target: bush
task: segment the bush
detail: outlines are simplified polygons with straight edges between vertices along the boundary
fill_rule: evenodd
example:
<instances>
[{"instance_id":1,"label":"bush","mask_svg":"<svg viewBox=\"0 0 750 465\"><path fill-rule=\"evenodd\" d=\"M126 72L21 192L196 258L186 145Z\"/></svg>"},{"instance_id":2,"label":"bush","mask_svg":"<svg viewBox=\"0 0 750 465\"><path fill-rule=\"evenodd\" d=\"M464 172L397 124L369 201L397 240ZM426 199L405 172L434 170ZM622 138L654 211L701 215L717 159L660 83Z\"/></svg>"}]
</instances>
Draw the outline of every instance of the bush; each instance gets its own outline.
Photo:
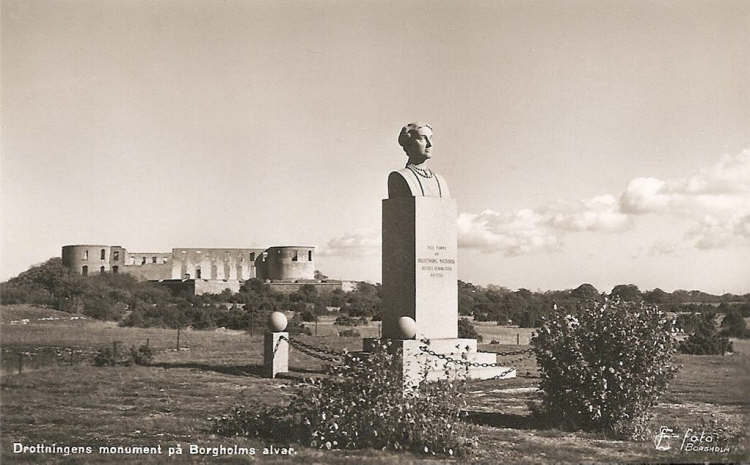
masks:
<instances>
[{"instance_id":1,"label":"bush","mask_svg":"<svg viewBox=\"0 0 750 465\"><path fill-rule=\"evenodd\" d=\"M95 366L115 366L119 365L126 366L130 366L134 364L141 365L150 365L153 359L153 352L151 348L145 344L138 347L132 346L128 349L118 347L116 354L112 347L107 346L99 350L95 356L93 362Z\"/></svg>"},{"instance_id":2,"label":"bush","mask_svg":"<svg viewBox=\"0 0 750 465\"><path fill-rule=\"evenodd\" d=\"M560 311L551 315L532 339L533 349L540 367L542 398L542 410L552 422L571 428L581 428L632 437L642 436L649 409L664 391L677 369L671 362L674 353L673 322L654 306L629 302L591 302L571 314Z\"/></svg>"},{"instance_id":3,"label":"bush","mask_svg":"<svg viewBox=\"0 0 750 465\"><path fill-rule=\"evenodd\" d=\"M364 359L347 353L342 363L330 365L327 369L327 377L314 380L309 384L300 385L287 408L275 407L237 406L226 416L214 420L213 427L215 433L228 436L239 435L289 441L290 439L311 447L331 449L356 449L369 448L399 450L409 450L426 454L463 455L468 452L466 436L468 425L460 421L462 415L464 383L459 381L422 382L418 388L404 391L401 369L400 353L390 354L386 345L382 345Z\"/></svg>"},{"instance_id":4,"label":"bush","mask_svg":"<svg viewBox=\"0 0 750 465\"><path fill-rule=\"evenodd\" d=\"M150 346L144 344L138 347L132 346L130 350L130 355L136 365L150 365L153 360L153 352Z\"/></svg>"},{"instance_id":5,"label":"bush","mask_svg":"<svg viewBox=\"0 0 750 465\"><path fill-rule=\"evenodd\" d=\"M118 347L116 353L112 347L107 346L99 350L95 356L93 362L95 366L114 366L119 365L128 366L132 365L133 361L131 354L127 349Z\"/></svg>"},{"instance_id":6,"label":"bush","mask_svg":"<svg viewBox=\"0 0 750 465\"><path fill-rule=\"evenodd\" d=\"M712 313L707 313L699 316L694 331L688 338L680 343L679 348L681 353L697 355L722 355L726 352L732 351L732 345L728 338L717 331L715 321L715 315Z\"/></svg>"},{"instance_id":7,"label":"bush","mask_svg":"<svg viewBox=\"0 0 750 465\"><path fill-rule=\"evenodd\" d=\"M470 320L461 317L458 321L458 338L464 338L475 339L479 342L482 342L483 338L482 336L478 334Z\"/></svg>"},{"instance_id":8,"label":"bush","mask_svg":"<svg viewBox=\"0 0 750 465\"><path fill-rule=\"evenodd\" d=\"M96 354L93 362L95 366L115 366L116 362L115 357L113 350L109 346L99 350Z\"/></svg>"}]
</instances>

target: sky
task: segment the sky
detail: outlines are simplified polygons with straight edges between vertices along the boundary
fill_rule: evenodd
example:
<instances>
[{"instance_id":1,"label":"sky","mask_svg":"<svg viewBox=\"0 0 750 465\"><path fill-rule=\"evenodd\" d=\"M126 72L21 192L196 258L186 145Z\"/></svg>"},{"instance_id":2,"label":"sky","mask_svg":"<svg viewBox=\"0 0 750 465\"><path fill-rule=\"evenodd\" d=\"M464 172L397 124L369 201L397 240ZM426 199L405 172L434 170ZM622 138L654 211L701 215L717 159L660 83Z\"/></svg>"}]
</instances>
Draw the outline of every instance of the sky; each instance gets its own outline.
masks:
<instances>
[{"instance_id":1,"label":"sky","mask_svg":"<svg viewBox=\"0 0 750 465\"><path fill-rule=\"evenodd\" d=\"M387 197L387 173L402 168L406 157L396 141L401 126L412 121L428 121L434 129L432 169L444 176L458 205L459 280L537 290L574 288L587 281L603 292L625 282L647 289L698 289L714 293L750 293L750 2L573 0L569 1L380 1L2 0L2 118L0 279L4 280L59 253L63 245L82 243L121 245L132 251L169 251L174 247L246 247L284 245L316 245L316 267L333 278L380 281L381 199Z\"/></svg>"}]
</instances>

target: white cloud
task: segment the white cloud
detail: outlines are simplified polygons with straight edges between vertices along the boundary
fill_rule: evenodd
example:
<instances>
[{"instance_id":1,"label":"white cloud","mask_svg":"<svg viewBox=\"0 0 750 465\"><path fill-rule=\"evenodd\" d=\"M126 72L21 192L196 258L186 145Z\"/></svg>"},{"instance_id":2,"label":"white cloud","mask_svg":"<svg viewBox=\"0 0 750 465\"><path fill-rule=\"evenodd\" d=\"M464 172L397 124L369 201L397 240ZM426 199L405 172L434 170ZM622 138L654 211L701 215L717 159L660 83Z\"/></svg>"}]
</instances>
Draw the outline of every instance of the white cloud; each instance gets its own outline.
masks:
<instances>
[{"instance_id":1,"label":"white cloud","mask_svg":"<svg viewBox=\"0 0 750 465\"><path fill-rule=\"evenodd\" d=\"M380 253L380 232L373 230L361 230L331 239L319 250L318 254L324 256L363 256L376 255Z\"/></svg>"},{"instance_id":2,"label":"white cloud","mask_svg":"<svg viewBox=\"0 0 750 465\"><path fill-rule=\"evenodd\" d=\"M747 243L750 239L750 148L735 156L724 156L714 165L686 177L663 180L652 177L641 177L631 180L624 191L618 196L606 194L575 202L553 202L535 209L521 209L510 212L497 212L489 209L478 213L461 213L457 219L459 247L479 250L488 253L500 252L508 256L513 256L543 251L555 251L561 249L566 235L581 232L597 232L616 233L630 229L639 216L647 214L669 215L696 220L696 226L688 231L683 238L676 237L672 242L662 239L649 249L650 255L664 255L677 254L688 248L708 249ZM380 247L380 231L369 230L351 233L330 240L318 254L336 256L361 256L378 254Z\"/></svg>"},{"instance_id":3,"label":"white cloud","mask_svg":"<svg viewBox=\"0 0 750 465\"><path fill-rule=\"evenodd\" d=\"M557 236L551 233L545 225L547 219L533 210L524 209L510 214L502 214L488 209L479 214L461 213L458 218L458 237L459 247L479 249L484 252L502 252L509 257L541 250L553 250L559 248L560 244Z\"/></svg>"},{"instance_id":4,"label":"white cloud","mask_svg":"<svg viewBox=\"0 0 750 465\"><path fill-rule=\"evenodd\" d=\"M663 180L652 177L641 177L631 180L619 197L607 194L573 203L555 203L535 209L523 209L508 213L486 210L478 214L462 213L458 220L459 246L489 252L501 252L507 255L517 255L538 251L560 249L566 234L585 231L596 232L618 232L628 230L640 214L663 214L695 219L699 223L685 235L690 243L677 239L672 243L666 242L654 243L650 254L673 254L689 246L704 249L741 244L750 238L750 148L735 156L724 156L714 165L683 178Z\"/></svg>"},{"instance_id":5,"label":"white cloud","mask_svg":"<svg viewBox=\"0 0 750 465\"><path fill-rule=\"evenodd\" d=\"M621 211L618 203L614 196L608 194L581 201L570 211L558 212L553 214L549 221L553 227L569 231L605 231L610 232L621 231L629 228L631 224L629 216Z\"/></svg>"},{"instance_id":6,"label":"white cloud","mask_svg":"<svg viewBox=\"0 0 750 465\"><path fill-rule=\"evenodd\" d=\"M750 148L735 156L724 155L714 166L699 171L685 178L677 178L666 181L649 177L636 178L630 182L620 198L620 205L623 212L631 214L661 213L692 214L698 212L716 215L728 214L750 206Z\"/></svg>"},{"instance_id":7,"label":"white cloud","mask_svg":"<svg viewBox=\"0 0 750 465\"><path fill-rule=\"evenodd\" d=\"M733 245L750 245L750 211L736 214L724 219L709 215L704 216L697 225L686 233L686 238L693 241L693 245L697 248L702 249L712 249L721 248Z\"/></svg>"},{"instance_id":8,"label":"white cloud","mask_svg":"<svg viewBox=\"0 0 750 465\"><path fill-rule=\"evenodd\" d=\"M621 210L627 213L638 214L664 210L668 207L671 199L667 192L666 183L659 179L648 177L642 177L631 180L622 196L620 200Z\"/></svg>"}]
</instances>

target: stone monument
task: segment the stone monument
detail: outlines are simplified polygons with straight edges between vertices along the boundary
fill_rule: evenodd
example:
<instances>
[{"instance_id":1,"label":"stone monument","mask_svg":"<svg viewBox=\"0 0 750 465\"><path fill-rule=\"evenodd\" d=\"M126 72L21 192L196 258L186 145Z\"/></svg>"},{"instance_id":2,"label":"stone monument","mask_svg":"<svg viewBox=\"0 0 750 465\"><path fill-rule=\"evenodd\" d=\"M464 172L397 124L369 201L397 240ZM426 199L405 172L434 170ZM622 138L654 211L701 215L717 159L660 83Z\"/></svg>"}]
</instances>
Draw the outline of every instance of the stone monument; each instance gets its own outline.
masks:
<instances>
[{"instance_id":1,"label":"stone monument","mask_svg":"<svg viewBox=\"0 0 750 465\"><path fill-rule=\"evenodd\" d=\"M457 209L455 200L451 198L447 181L428 167L433 148L432 128L427 123L410 123L403 127L398 137L398 143L406 153L408 161L404 169L391 172L388 178L388 198L382 201L382 269L383 303L382 337L391 341L391 347L402 349L404 377L407 383L419 380L427 371L427 379L439 379L449 372L466 372L463 364L447 363L445 359L428 354L420 348L426 346L430 351L453 359L479 363L494 364L496 359L495 353L478 353L476 339L458 339L457 242ZM472 367L468 371L468 378L481 379L515 376L515 372L502 367ZM374 340L365 339L364 344L365 351L371 350ZM414 322L409 331L404 331L404 322L410 319Z\"/></svg>"}]
</instances>

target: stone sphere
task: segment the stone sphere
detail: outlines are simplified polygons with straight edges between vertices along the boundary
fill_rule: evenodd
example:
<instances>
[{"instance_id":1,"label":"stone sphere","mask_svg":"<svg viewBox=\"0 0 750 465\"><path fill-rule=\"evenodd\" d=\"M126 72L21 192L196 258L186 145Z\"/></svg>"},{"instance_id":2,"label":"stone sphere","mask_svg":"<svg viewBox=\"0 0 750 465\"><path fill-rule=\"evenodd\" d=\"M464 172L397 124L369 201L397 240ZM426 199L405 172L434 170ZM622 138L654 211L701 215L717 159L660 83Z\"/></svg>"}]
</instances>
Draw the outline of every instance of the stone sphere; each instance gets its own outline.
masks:
<instances>
[{"instance_id":1,"label":"stone sphere","mask_svg":"<svg viewBox=\"0 0 750 465\"><path fill-rule=\"evenodd\" d=\"M288 322L286 316L281 312L276 311L271 313L268 320L268 325L269 329L273 332L280 332L285 330Z\"/></svg>"},{"instance_id":2,"label":"stone sphere","mask_svg":"<svg viewBox=\"0 0 750 465\"><path fill-rule=\"evenodd\" d=\"M415 320L407 316L399 317L398 324L399 331L403 339L413 339L416 334L416 324Z\"/></svg>"}]
</instances>

